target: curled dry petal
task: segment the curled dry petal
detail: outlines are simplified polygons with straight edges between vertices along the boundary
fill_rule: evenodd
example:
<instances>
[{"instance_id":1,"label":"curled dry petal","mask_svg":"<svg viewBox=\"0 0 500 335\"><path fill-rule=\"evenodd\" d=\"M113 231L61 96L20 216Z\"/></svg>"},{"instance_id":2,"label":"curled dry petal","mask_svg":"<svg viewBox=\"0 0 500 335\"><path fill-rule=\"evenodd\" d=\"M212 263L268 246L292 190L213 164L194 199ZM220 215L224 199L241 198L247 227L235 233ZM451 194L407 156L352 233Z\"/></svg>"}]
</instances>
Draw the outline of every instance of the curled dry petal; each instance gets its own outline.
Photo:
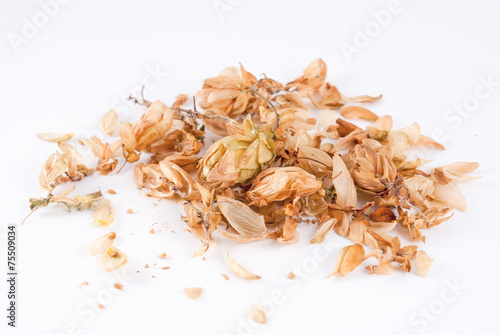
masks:
<instances>
[{"instance_id":1,"label":"curled dry petal","mask_svg":"<svg viewBox=\"0 0 500 335\"><path fill-rule=\"evenodd\" d=\"M326 235L333 227L337 222L336 218L332 218L321 224L321 225L317 231L316 231L315 235L311 241L309 242L312 243L321 243L325 240Z\"/></svg>"},{"instance_id":2,"label":"curled dry petal","mask_svg":"<svg viewBox=\"0 0 500 335\"><path fill-rule=\"evenodd\" d=\"M367 269L371 275L372 274L390 275L395 272L395 268L394 268L389 260L382 260L379 265L375 266L368 266Z\"/></svg>"},{"instance_id":3,"label":"curled dry petal","mask_svg":"<svg viewBox=\"0 0 500 335\"><path fill-rule=\"evenodd\" d=\"M252 188L247 193L248 198L257 206L265 206L274 201L279 201L307 196L322 190L322 182L313 175L298 167L278 167L266 169L256 176Z\"/></svg>"},{"instance_id":4,"label":"curled dry petal","mask_svg":"<svg viewBox=\"0 0 500 335\"><path fill-rule=\"evenodd\" d=\"M346 106L348 107L343 107L340 111L341 115L345 117L345 118L360 119L371 121L375 121L379 118L376 114L365 108L360 106Z\"/></svg>"},{"instance_id":5,"label":"curled dry petal","mask_svg":"<svg viewBox=\"0 0 500 335\"><path fill-rule=\"evenodd\" d=\"M69 133L64 134L52 133L38 133L37 136L41 139L45 141L52 142L63 142L67 141L73 137L73 133L71 132Z\"/></svg>"},{"instance_id":6,"label":"curled dry petal","mask_svg":"<svg viewBox=\"0 0 500 335\"><path fill-rule=\"evenodd\" d=\"M194 300L198 299L201 295L203 291L203 288L201 287L192 287L190 288L185 288L184 290L186 294L189 298Z\"/></svg>"},{"instance_id":7,"label":"curled dry petal","mask_svg":"<svg viewBox=\"0 0 500 335\"><path fill-rule=\"evenodd\" d=\"M236 262L229 252L228 251L227 258L227 259L229 266L233 273L240 277L244 279L252 280L256 280L261 279L261 277L252 273L243 267L238 263Z\"/></svg>"},{"instance_id":8,"label":"curled dry petal","mask_svg":"<svg viewBox=\"0 0 500 335\"><path fill-rule=\"evenodd\" d=\"M111 136L114 133L118 126L118 116L115 110L113 109L112 109L102 117L100 121L101 128L106 134Z\"/></svg>"},{"instance_id":9,"label":"curled dry petal","mask_svg":"<svg viewBox=\"0 0 500 335\"><path fill-rule=\"evenodd\" d=\"M475 162L455 162L457 163L450 164L442 167L443 174L448 178L455 181L466 181L475 180L481 177L476 176L467 176L466 174L470 173L474 171L479 167L479 163Z\"/></svg>"},{"instance_id":10,"label":"curled dry petal","mask_svg":"<svg viewBox=\"0 0 500 335\"><path fill-rule=\"evenodd\" d=\"M296 78L294 81L287 83L286 87L287 89L295 87L303 96L305 92L306 93L313 93L322 86L325 80L327 73L327 67L325 62L321 59L317 59L310 64L303 72L303 76Z\"/></svg>"},{"instance_id":11,"label":"curled dry petal","mask_svg":"<svg viewBox=\"0 0 500 335\"><path fill-rule=\"evenodd\" d=\"M257 323L263 324L267 322L267 314L264 306L262 302L260 302L251 308L250 308L246 314L246 317L251 320Z\"/></svg>"},{"instance_id":12,"label":"curled dry petal","mask_svg":"<svg viewBox=\"0 0 500 335\"><path fill-rule=\"evenodd\" d=\"M433 260L433 259L428 256L425 251L417 251L415 257L415 266L420 276L425 277L427 274L432 264Z\"/></svg>"},{"instance_id":13,"label":"curled dry petal","mask_svg":"<svg viewBox=\"0 0 500 335\"><path fill-rule=\"evenodd\" d=\"M217 204L223 215L227 220L231 227L237 231L241 236L259 236L267 231L264 220L264 216L253 211L250 207L239 201L224 197L219 196L217 199Z\"/></svg>"},{"instance_id":14,"label":"curled dry petal","mask_svg":"<svg viewBox=\"0 0 500 335\"><path fill-rule=\"evenodd\" d=\"M128 260L126 255L121 251L114 247L110 247L106 252L102 253L99 261L100 263L101 269L105 271L110 272L127 264Z\"/></svg>"},{"instance_id":15,"label":"curled dry petal","mask_svg":"<svg viewBox=\"0 0 500 335\"><path fill-rule=\"evenodd\" d=\"M441 150L445 150L445 147L441 144L426 136L421 134L420 137L416 143L416 145L432 147L433 148Z\"/></svg>"},{"instance_id":16,"label":"curled dry petal","mask_svg":"<svg viewBox=\"0 0 500 335\"><path fill-rule=\"evenodd\" d=\"M115 211L113 205L109 199L105 199L102 203L98 205L92 217L91 224L95 226L105 226L109 225L114 222L115 218Z\"/></svg>"},{"instance_id":17,"label":"curled dry petal","mask_svg":"<svg viewBox=\"0 0 500 335\"><path fill-rule=\"evenodd\" d=\"M95 256L102 253L107 251L110 247L113 247L116 241L116 234L115 232L111 232L109 233L104 235L92 242L90 246L89 247L89 251L92 256Z\"/></svg>"},{"instance_id":18,"label":"curled dry petal","mask_svg":"<svg viewBox=\"0 0 500 335\"><path fill-rule=\"evenodd\" d=\"M351 272L361 264L365 255L365 252L363 246L359 244L355 244L353 245L347 246L341 249L335 267L334 272L330 275L328 277L334 276L338 273L342 277Z\"/></svg>"},{"instance_id":19,"label":"curled dry petal","mask_svg":"<svg viewBox=\"0 0 500 335\"><path fill-rule=\"evenodd\" d=\"M370 215L370 220L374 221L375 222L390 222L396 219L394 212L387 207L380 207L372 213Z\"/></svg>"}]
</instances>

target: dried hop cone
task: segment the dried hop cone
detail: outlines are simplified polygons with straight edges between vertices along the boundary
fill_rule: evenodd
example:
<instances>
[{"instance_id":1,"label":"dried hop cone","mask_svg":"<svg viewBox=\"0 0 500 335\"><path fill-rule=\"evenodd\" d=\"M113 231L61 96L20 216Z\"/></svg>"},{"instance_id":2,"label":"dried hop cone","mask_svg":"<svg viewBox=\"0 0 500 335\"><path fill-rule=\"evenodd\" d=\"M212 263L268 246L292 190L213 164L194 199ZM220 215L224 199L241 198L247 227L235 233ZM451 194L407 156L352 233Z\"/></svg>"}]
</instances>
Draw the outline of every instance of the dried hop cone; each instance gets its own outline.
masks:
<instances>
[{"instance_id":1,"label":"dried hop cone","mask_svg":"<svg viewBox=\"0 0 500 335\"><path fill-rule=\"evenodd\" d=\"M386 191L390 186L396 182L397 170L392 160L388 157L378 153L372 148L364 144L356 145L353 151L351 151L350 157L352 165L352 169L351 174L358 188L366 193L376 195L380 195Z\"/></svg>"},{"instance_id":2,"label":"dried hop cone","mask_svg":"<svg viewBox=\"0 0 500 335\"><path fill-rule=\"evenodd\" d=\"M227 187L244 182L256 175L263 169L265 165L273 161L275 157L275 144L273 139L274 133L259 129L254 126L248 117L243 123L242 132L238 134L224 137L213 144L208 151L203 157L199 165L198 177L202 180L214 187Z\"/></svg>"}]
</instances>

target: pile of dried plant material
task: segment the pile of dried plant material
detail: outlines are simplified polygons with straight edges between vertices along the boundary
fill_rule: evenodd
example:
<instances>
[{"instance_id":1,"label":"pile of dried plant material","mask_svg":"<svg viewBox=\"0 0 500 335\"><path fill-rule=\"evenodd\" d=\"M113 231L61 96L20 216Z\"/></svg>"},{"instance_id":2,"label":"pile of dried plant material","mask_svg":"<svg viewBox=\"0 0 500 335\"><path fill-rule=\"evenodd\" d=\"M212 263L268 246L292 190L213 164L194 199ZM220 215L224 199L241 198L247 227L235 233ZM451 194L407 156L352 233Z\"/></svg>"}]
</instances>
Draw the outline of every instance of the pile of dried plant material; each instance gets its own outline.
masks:
<instances>
[{"instance_id":1,"label":"pile of dried plant material","mask_svg":"<svg viewBox=\"0 0 500 335\"><path fill-rule=\"evenodd\" d=\"M144 106L145 112L135 123L121 122L113 110L102 117L101 128L109 135L120 134L113 143L107 143L98 138L80 139L79 144L88 147L98 160L97 166L86 166L76 147L68 143L74 134L38 134L41 139L58 143L59 151L51 155L43 165L39 178L41 189L50 192L46 197L30 200L32 211L56 203L63 203L70 209L95 209L91 224L99 226L110 225L114 220L114 206L99 192L71 198L69 194L73 189L54 195L61 185L83 180L95 173L106 175L114 172L120 160L127 169L133 165L135 185L157 198L168 198L184 205L186 227L202 244L195 256L202 256L221 238L247 243L264 239L273 239L280 243L296 243L300 238L297 227L300 222L317 225L317 231L310 243L322 243L328 233L350 240L352 244L340 250L333 274L346 275L371 258L365 265L367 272L374 274L391 274L396 270L410 272L412 260L418 273L424 277L433 260L415 245L402 246L394 228L416 242L425 242L423 231L451 219L453 209L466 211L466 201L457 183L478 178L467 175L478 168L478 163L459 162L428 170L421 168L427 161L423 159L408 160L405 154L411 147L422 146L444 151L443 146L422 134L419 125L415 123L400 129L394 129L391 115L379 116L359 104L377 102L382 96L346 96L326 80L327 66L320 58L310 64L299 77L285 85L264 75L260 80L241 66L225 68L218 76L205 80L196 100L180 94L171 106L156 100L153 104L142 97L130 98ZM102 268L110 272L126 263L126 255L113 246L116 234L110 233L91 243L90 254L100 255ZM242 267L228 254L229 267L242 278L252 279L260 278ZM205 155L200 154L205 145L206 130L216 134L220 139L207 146ZM321 125L309 115L307 106L322 110ZM370 121L370 125L364 129L347 120L360 119Z\"/></svg>"}]
</instances>

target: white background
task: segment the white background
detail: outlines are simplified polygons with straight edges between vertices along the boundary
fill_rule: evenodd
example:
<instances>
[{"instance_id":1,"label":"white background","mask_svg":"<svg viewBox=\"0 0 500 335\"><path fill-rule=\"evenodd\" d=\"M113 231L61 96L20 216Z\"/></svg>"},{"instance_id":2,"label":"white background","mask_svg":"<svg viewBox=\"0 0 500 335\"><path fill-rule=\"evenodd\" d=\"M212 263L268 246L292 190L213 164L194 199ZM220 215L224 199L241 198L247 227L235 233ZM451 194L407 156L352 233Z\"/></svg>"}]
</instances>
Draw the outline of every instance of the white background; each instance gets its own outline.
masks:
<instances>
[{"instance_id":1,"label":"white background","mask_svg":"<svg viewBox=\"0 0 500 335\"><path fill-rule=\"evenodd\" d=\"M176 94L197 92L204 78L214 76L226 66L242 64L257 76L263 73L284 83L295 78L313 60L321 56L329 66L328 79L347 95L384 93L384 99L368 107L380 115L392 114L397 128L417 121L428 136L442 130L446 152L425 151L425 158L434 160L431 166L462 160L480 162L482 179L461 185L470 205L467 213L456 213L453 219L427 232L427 243L421 246L435 261L427 278L399 272L391 276L371 276L361 267L344 278L324 279L333 269L339 248L349 242L333 234L335 250L320 262L313 258L316 246L308 244L316 228L302 225L299 245L284 245L268 240L242 246L217 236L217 245L202 259L192 257L200 243L182 228L180 204L150 199L133 186L131 165L118 175L96 176L76 184L78 194L114 188L119 194L110 196L117 210L117 221L107 229L89 226L91 212L69 212L58 206L37 211L19 231L18 327L6 334L61 334L76 327L79 334L238 334L419 334L499 334L498 238L500 231L498 219L500 89L499 85L467 115L447 114L447 110L473 99L476 89L486 92L480 78L500 81L499 2L489 1L401 1L398 14L392 14L388 25L372 33L368 43L348 60L341 50L342 43L353 44L358 30L374 22L371 12L387 9L389 1L231 1L231 9L219 15L212 1L72 1L59 7L53 16L15 50L8 36L22 35L22 28L43 10L37 1L0 1L0 93L2 160L2 189L1 206L2 224L18 222L28 213L28 198L43 196L37 181L40 165L57 147L34 137L38 131L74 132L76 138L95 136L101 116L144 82L152 70L160 71L160 81L149 87L146 98L172 103ZM123 293L106 287L118 281L113 274L103 273L87 251L90 241L111 230L118 232L118 247L127 253L130 263L118 273L125 282ZM247 325L244 316L248 308L258 301L271 299L273 289L283 293L283 302L272 307L267 325L257 327ZM264 278L259 281L246 281L231 274L224 257L228 251L245 266ZM205 290L198 302L187 299L182 288L201 285ZM125 109L122 120L135 121L143 111L140 107ZM290 283L285 275L295 267L302 268L303 276ZM1 229L2 270L5 264L5 228ZM0 291L3 312L7 289L3 278ZM446 287L455 280L462 287L454 294ZM98 302L91 299L102 299L106 309L90 312ZM1 334L5 334L6 320L2 311ZM427 321L419 313L431 307ZM87 288L77 289L84 280L90 282ZM156 258L162 252L169 254L166 260ZM224 280L220 272L230 275L230 281ZM136 212L127 216L129 207Z\"/></svg>"}]
</instances>

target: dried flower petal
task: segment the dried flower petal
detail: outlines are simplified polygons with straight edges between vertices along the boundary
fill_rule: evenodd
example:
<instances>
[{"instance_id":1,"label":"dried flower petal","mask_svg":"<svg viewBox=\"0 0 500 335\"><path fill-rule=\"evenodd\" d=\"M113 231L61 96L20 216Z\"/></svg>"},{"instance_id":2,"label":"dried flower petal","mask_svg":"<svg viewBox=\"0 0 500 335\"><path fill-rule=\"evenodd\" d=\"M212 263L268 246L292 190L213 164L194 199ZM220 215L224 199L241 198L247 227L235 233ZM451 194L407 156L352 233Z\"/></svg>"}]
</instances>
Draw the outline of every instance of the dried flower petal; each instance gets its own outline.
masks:
<instances>
[{"instance_id":1,"label":"dried flower petal","mask_svg":"<svg viewBox=\"0 0 500 335\"><path fill-rule=\"evenodd\" d=\"M217 199L217 204L223 215L231 226L233 228L240 234L243 236L255 236L263 234L267 231L263 216L255 212L242 202L228 198L219 196Z\"/></svg>"},{"instance_id":2,"label":"dried flower petal","mask_svg":"<svg viewBox=\"0 0 500 335\"><path fill-rule=\"evenodd\" d=\"M114 247L110 247L106 252L102 253L99 261L100 263L101 269L105 271L110 272L114 270L127 264L128 260L126 255L121 251Z\"/></svg>"},{"instance_id":3,"label":"dried flower petal","mask_svg":"<svg viewBox=\"0 0 500 335\"><path fill-rule=\"evenodd\" d=\"M62 134L52 133L38 133L37 136L41 139L45 141L52 142L65 142L72 138L73 137L73 133L69 132L71 133Z\"/></svg>"},{"instance_id":4,"label":"dried flower petal","mask_svg":"<svg viewBox=\"0 0 500 335\"><path fill-rule=\"evenodd\" d=\"M267 321L267 314L264 306L262 302L259 302L259 303L255 305L250 309L248 311L246 314L246 317L251 320L257 323L262 324L266 323Z\"/></svg>"},{"instance_id":5,"label":"dried flower petal","mask_svg":"<svg viewBox=\"0 0 500 335\"><path fill-rule=\"evenodd\" d=\"M115 242L116 234L115 232L111 232L109 233L104 235L92 242L90 246L89 247L89 251L92 256L95 256L102 253L107 251L110 247L114 246Z\"/></svg>"},{"instance_id":6,"label":"dried flower petal","mask_svg":"<svg viewBox=\"0 0 500 335\"><path fill-rule=\"evenodd\" d=\"M244 279L255 280L261 279L261 277L252 273L243 267L238 263L236 262L229 252L228 252L227 256L227 260L230 268L233 272L235 274L240 277Z\"/></svg>"},{"instance_id":7,"label":"dried flower petal","mask_svg":"<svg viewBox=\"0 0 500 335\"><path fill-rule=\"evenodd\" d=\"M201 287L193 287L191 288L185 288L184 290L186 294L189 298L194 300L198 299L201 295L203 291L203 288Z\"/></svg>"},{"instance_id":8,"label":"dried flower petal","mask_svg":"<svg viewBox=\"0 0 500 335\"><path fill-rule=\"evenodd\" d=\"M343 107L340 111L341 115L345 117L346 118L361 119L371 121L375 121L379 118L376 114L365 108L360 106L346 106L348 107Z\"/></svg>"},{"instance_id":9,"label":"dried flower petal","mask_svg":"<svg viewBox=\"0 0 500 335\"><path fill-rule=\"evenodd\" d=\"M351 272L362 263L365 253L363 246L359 244L355 244L353 245L347 246L341 249L335 267L334 272L330 275L328 277L334 276L338 273L342 277Z\"/></svg>"},{"instance_id":10,"label":"dried flower petal","mask_svg":"<svg viewBox=\"0 0 500 335\"><path fill-rule=\"evenodd\" d=\"M337 222L337 220L333 218L323 222L317 231L316 231L315 235L311 241L309 242L312 243L322 243L326 237L326 235L333 227Z\"/></svg>"},{"instance_id":11,"label":"dried flower petal","mask_svg":"<svg viewBox=\"0 0 500 335\"><path fill-rule=\"evenodd\" d=\"M91 224L95 226L105 226L109 225L114 222L115 218L115 212L114 207L109 199L105 199L101 204L99 204L94 213L92 217L92 219Z\"/></svg>"},{"instance_id":12,"label":"dried flower petal","mask_svg":"<svg viewBox=\"0 0 500 335\"><path fill-rule=\"evenodd\" d=\"M415 266L420 276L425 277L427 274L432 264L433 260L433 259L428 256L425 251L417 251L415 257Z\"/></svg>"},{"instance_id":13,"label":"dried flower petal","mask_svg":"<svg viewBox=\"0 0 500 335\"><path fill-rule=\"evenodd\" d=\"M113 109L112 109L102 117L100 121L101 128L106 134L111 136L114 133L118 126L118 116L115 110Z\"/></svg>"}]
</instances>

